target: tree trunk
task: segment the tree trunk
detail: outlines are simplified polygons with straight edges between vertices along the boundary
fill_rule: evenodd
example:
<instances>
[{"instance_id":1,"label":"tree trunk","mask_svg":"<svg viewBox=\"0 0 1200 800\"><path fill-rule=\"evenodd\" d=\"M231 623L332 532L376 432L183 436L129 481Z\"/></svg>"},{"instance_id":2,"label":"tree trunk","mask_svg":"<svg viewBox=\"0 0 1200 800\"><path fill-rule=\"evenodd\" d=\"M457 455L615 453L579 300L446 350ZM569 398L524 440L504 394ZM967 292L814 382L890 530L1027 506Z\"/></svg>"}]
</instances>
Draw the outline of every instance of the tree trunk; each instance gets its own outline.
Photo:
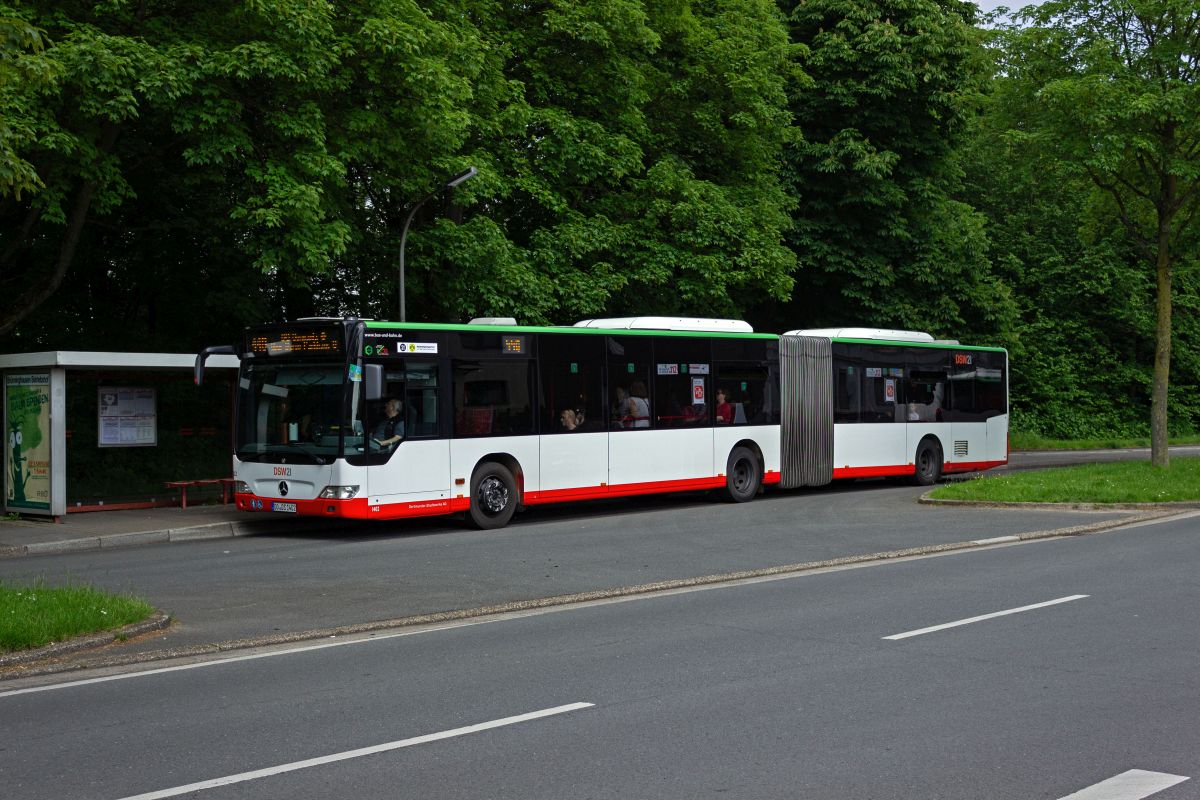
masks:
<instances>
[{"instance_id":1,"label":"tree trunk","mask_svg":"<svg viewBox=\"0 0 1200 800\"><path fill-rule=\"evenodd\" d=\"M84 182L80 187L66 219L66 228L63 234L53 269L49 276L0 309L0 337L9 334L21 321L29 316L58 290L72 264L99 182L94 179ZM103 126L99 148L102 153L111 152L120 131L120 124L107 121ZM5 253L5 259L15 257L17 250ZM39 212L31 218L35 221L42 216ZM31 231L27 230L22 232L22 239Z\"/></svg>"},{"instance_id":2,"label":"tree trunk","mask_svg":"<svg viewBox=\"0 0 1200 800\"><path fill-rule=\"evenodd\" d=\"M1159 218L1156 269L1156 341L1153 380L1151 414L1151 461L1156 466L1166 468L1170 462L1168 431L1168 397L1172 328L1172 275L1170 255L1170 221L1169 212L1160 211ZM1173 187L1174 177L1168 175L1168 194Z\"/></svg>"}]
</instances>

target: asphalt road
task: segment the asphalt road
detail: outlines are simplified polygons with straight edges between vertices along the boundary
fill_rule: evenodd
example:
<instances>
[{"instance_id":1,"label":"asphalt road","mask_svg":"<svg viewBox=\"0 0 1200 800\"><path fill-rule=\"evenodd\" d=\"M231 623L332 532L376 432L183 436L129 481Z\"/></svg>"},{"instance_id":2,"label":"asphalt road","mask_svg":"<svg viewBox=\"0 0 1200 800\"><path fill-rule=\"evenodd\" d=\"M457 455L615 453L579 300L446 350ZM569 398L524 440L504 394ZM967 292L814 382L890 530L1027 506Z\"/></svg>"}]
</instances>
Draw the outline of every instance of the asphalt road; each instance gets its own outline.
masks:
<instances>
[{"instance_id":1,"label":"asphalt road","mask_svg":"<svg viewBox=\"0 0 1200 800\"><path fill-rule=\"evenodd\" d=\"M1150 448L1128 448L1124 449L1024 451L1011 453L1009 465L993 470L989 473L1016 470L1118 461L1141 460L1150 461ZM1169 447L1171 457L1200 457L1200 446L1192 445L1183 445Z\"/></svg>"},{"instance_id":2,"label":"asphalt road","mask_svg":"<svg viewBox=\"0 0 1200 800\"><path fill-rule=\"evenodd\" d=\"M1097 800L1179 800L1200 796L1199 624L1200 515L1093 535L1057 539L582 606L396 636L344 641L239 660L182 662L179 669L15 693L0 684L0 766L6 797L55 800L182 796L205 798L670 798L695 797L864 799ZM909 508L885 491L848 501L861 507ZM800 508L810 516L835 513L836 495ZM966 528L977 535L1012 528L990 528L976 517ZM301 544L271 541L264 551L290 552ZM749 537L752 525L732 530L716 524L728 536ZM444 536L421 533L412 540L440 543Z\"/></svg>"},{"instance_id":3,"label":"asphalt road","mask_svg":"<svg viewBox=\"0 0 1200 800\"><path fill-rule=\"evenodd\" d=\"M929 507L916 502L923 489L881 482L768 494L748 504L725 504L690 495L537 508L521 516L501 531L470 531L453 519L362 525L353 534L314 532L311 526L293 535L276 535L0 560L0 579L58 582L75 579L114 590L135 592L174 616L177 623L163 636L121 647L123 653L201 646L208 643L286 635L297 632L653 583L1054 529L1129 517L1128 513Z\"/></svg>"}]
</instances>

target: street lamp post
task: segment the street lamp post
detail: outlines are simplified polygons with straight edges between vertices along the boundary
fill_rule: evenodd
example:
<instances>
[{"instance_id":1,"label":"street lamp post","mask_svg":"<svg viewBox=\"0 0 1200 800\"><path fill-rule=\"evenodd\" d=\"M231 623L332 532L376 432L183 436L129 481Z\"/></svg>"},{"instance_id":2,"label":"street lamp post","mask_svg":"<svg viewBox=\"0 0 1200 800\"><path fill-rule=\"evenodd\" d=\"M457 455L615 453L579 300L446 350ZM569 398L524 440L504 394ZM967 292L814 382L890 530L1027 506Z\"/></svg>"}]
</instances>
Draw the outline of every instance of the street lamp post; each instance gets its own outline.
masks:
<instances>
[{"instance_id":1,"label":"street lamp post","mask_svg":"<svg viewBox=\"0 0 1200 800\"><path fill-rule=\"evenodd\" d=\"M419 200L410 210L404 223L399 250L399 309L401 322L406 322L405 263L405 248L409 228L416 213L425 202L444 191L454 188L478 174L476 168L472 166L456 175L440 187Z\"/></svg>"}]
</instances>

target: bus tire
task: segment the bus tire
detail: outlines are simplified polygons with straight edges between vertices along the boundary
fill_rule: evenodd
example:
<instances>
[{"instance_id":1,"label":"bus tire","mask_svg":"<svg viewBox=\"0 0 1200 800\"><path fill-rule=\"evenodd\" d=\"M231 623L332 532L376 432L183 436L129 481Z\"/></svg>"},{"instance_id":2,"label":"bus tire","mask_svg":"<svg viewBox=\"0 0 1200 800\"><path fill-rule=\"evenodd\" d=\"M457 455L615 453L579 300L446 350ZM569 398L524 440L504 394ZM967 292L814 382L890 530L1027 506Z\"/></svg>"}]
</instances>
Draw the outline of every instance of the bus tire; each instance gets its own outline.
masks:
<instances>
[{"instance_id":1,"label":"bus tire","mask_svg":"<svg viewBox=\"0 0 1200 800\"><path fill-rule=\"evenodd\" d=\"M942 453L941 448L936 441L927 438L921 441L916 451L914 475L911 480L913 484L921 486L929 486L934 484L941 478L942 464Z\"/></svg>"},{"instance_id":2,"label":"bus tire","mask_svg":"<svg viewBox=\"0 0 1200 800\"><path fill-rule=\"evenodd\" d=\"M731 502L747 502L753 499L757 494L762 482L762 471L757 457L750 449L740 446L732 450L727 460L725 498Z\"/></svg>"},{"instance_id":3,"label":"bus tire","mask_svg":"<svg viewBox=\"0 0 1200 800\"><path fill-rule=\"evenodd\" d=\"M468 516L472 524L478 529L485 530L502 528L510 521L519 502L517 487L512 472L502 464L494 462L486 462L475 469L471 482L471 492Z\"/></svg>"}]
</instances>

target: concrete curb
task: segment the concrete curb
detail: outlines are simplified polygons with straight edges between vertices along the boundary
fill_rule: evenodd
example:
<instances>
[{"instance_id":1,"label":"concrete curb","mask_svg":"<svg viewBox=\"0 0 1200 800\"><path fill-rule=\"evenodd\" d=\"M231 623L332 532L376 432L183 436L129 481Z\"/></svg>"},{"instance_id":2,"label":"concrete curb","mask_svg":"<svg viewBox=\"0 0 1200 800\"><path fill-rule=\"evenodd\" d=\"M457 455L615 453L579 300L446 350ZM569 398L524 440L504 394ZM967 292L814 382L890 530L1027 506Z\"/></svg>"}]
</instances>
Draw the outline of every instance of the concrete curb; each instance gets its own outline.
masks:
<instances>
[{"instance_id":1,"label":"concrete curb","mask_svg":"<svg viewBox=\"0 0 1200 800\"><path fill-rule=\"evenodd\" d=\"M982 501L943 499L937 499L930 497L931 492L921 495L917 502L924 505L965 506L988 508L1036 510L1099 511L1161 511L1165 513L1192 510L1200 510L1200 501L1175 501L1159 503L1116 503L1112 504L1094 503L1049 503Z\"/></svg>"},{"instance_id":2,"label":"concrete curb","mask_svg":"<svg viewBox=\"0 0 1200 800\"><path fill-rule=\"evenodd\" d=\"M0 668L58 658L86 650L97 649L121 640L133 638L152 632L166 629L172 622L170 615L156 611L151 617L140 622L127 625L117 630L79 636L63 642L54 642L39 648L0 655Z\"/></svg>"},{"instance_id":3,"label":"concrete curb","mask_svg":"<svg viewBox=\"0 0 1200 800\"><path fill-rule=\"evenodd\" d=\"M173 542L185 542L263 534L282 533L297 530L291 521L234 522L226 521L186 527L82 537L71 539L0 547L0 558L12 558L26 556L80 552L99 549L110 549Z\"/></svg>"},{"instance_id":4,"label":"concrete curb","mask_svg":"<svg viewBox=\"0 0 1200 800\"><path fill-rule=\"evenodd\" d=\"M120 667L169 659L199 657L227 652L408 628L628 597L662 594L682 589L861 565L874 562L985 548L1019 542L1099 533L1132 524L1177 515L1173 510L1133 514L1119 519L990 539L932 545L732 572L560 595L348 625L120 656L67 663L55 662L46 657L22 661L18 672L0 671L0 680L15 677L31 677L85 669Z\"/></svg>"}]
</instances>

